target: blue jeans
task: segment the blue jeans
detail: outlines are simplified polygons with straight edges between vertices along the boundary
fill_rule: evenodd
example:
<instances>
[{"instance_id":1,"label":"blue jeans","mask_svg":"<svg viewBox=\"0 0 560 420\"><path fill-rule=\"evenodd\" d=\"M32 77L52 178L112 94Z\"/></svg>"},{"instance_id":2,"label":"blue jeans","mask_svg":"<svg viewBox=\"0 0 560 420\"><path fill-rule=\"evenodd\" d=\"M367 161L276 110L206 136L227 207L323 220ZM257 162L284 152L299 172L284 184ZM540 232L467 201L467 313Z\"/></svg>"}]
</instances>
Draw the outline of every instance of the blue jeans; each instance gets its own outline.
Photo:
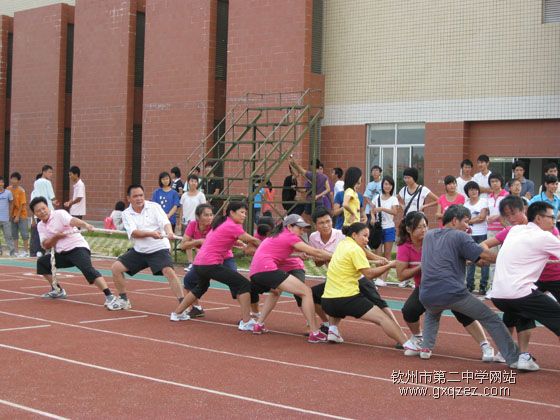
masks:
<instances>
[{"instance_id":1,"label":"blue jeans","mask_svg":"<svg viewBox=\"0 0 560 420\"><path fill-rule=\"evenodd\" d=\"M467 284L467 288L471 293L474 289L474 279L475 271L477 266L475 264L471 264L467 266L467 276L466 280ZM489 276L489 266L481 267L480 292L486 292ZM473 235L472 238L478 245L487 239L487 235Z\"/></svg>"}]
</instances>

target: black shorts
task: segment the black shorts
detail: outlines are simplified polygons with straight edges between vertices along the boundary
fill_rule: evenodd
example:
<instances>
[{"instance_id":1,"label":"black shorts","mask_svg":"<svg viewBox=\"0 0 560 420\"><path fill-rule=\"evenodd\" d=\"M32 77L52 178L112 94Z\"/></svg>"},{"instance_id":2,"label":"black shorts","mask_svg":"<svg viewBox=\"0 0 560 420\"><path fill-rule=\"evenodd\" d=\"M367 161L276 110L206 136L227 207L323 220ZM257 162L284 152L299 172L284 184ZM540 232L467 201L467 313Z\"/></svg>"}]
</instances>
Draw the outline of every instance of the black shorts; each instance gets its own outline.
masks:
<instances>
[{"instance_id":1,"label":"black shorts","mask_svg":"<svg viewBox=\"0 0 560 420\"><path fill-rule=\"evenodd\" d=\"M275 270L273 271L263 272L255 274L251 276L251 282L257 284L255 285L263 286L270 289L275 289L288 278L290 274L284 271L280 270Z\"/></svg>"},{"instance_id":2,"label":"black shorts","mask_svg":"<svg viewBox=\"0 0 560 420\"><path fill-rule=\"evenodd\" d=\"M540 280L535 283L540 291L544 293L544 292L548 291L549 292L555 297L558 302L560 302L560 280L552 281L540 281Z\"/></svg>"},{"instance_id":3,"label":"black shorts","mask_svg":"<svg viewBox=\"0 0 560 420\"><path fill-rule=\"evenodd\" d=\"M402 309L403 319L408 323L417 323L426 310L422 304L419 299L419 287L416 287L406 301ZM461 313L455 311L451 311L455 317L465 328L474 322L475 320Z\"/></svg>"},{"instance_id":4,"label":"black shorts","mask_svg":"<svg viewBox=\"0 0 560 420\"><path fill-rule=\"evenodd\" d=\"M269 292L272 287L266 286L261 283L257 283L251 280L251 303L259 303L259 295ZM301 269L296 269L288 272L289 275L292 275L297 278L305 284L305 276L306 278L305 270ZM302 298L294 294L294 298L298 307L302 306Z\"/></svg>"},{"instance_id":5,"label":"black shorts","mask_svg":"<svg viewBox=\"0 0 560 420\"><path fill-rule=\"evenodd\" d=\"M492 301L497 308L504 312L504 323L509 327L515 326L518 332L529 329L532 323L534 329L534 321L538 321L558 336L560 336L560 304L538 290L533 290L530 295L516 299L506 299L492 298Z\"/></svg>"},{"instance_id":6,"label":"black shorts","mask_svg":"<svg viewBox=\"0 0 560 420\"><path fill-rule=\"evenodd\" d=\"M127 269L127 274L132 276L144 269L149 267L154 275L163 275L162 270L167 267L173 268L173 261L169 249L164 249L151 253L140 253L131 248L124 254L118 257L118 259Z\"/></svg>"},{"instance_id":7,"label":"black shorts","mask_svg":"<svg viewBox=\"0 0 560 420\"><path fill-rule=\"evenodd\" d=\"M359 281L360 294L374 304L382 309L388 307L387 302L381 298L373 281L366 278L362 277ZM321 304L325 286L326 283L321 283L316 285L311 288L314 302L316 304Z\"/></svg>"},{"instance_id":8,"label":"black shorts","mask_svg":"<svg viewBox=\"0 0 560 420\"><path fill-rule=\"evenodd\" d=\"M94 268L91 261L91 255L90 250L84 247L79 247L67 252L55 253L55 263L57 268L62 268L77 267L85 277L89 284L93 284L96 278L102 277L101 273ZM51 260L51 254L49 253L37 259L37 274L44 275L48 275L52 274Z\"/></svg>"},{"instance_id":9,"label":"black shorts","mask_svg":"<svg viewBox=\"0 0 560 420\"><path fill-rule=\"evenodd\" d=\"M228 286L233 296L235 292L235 297L240 294L249 293L251 289L251 283L242 275L236 271L221 264L217 265L193 265L193 268L198 276L198 284L190 291L199 299L205 294L209 287L211 278Z\"/></svg>"},{"instance_id":10,"label":"black shorts","mask_svg":"<svg viewBox=\"0 0 560 420\"><path fill-rule=\"evenodd\" d=\"M355 318L360 318L372 309L375 305L360 293L360 294L349 297L333 298L322 298L321 306L325 313L336 318L344 318L347 316L351 316Z\"/></svg>"}]
</instances>

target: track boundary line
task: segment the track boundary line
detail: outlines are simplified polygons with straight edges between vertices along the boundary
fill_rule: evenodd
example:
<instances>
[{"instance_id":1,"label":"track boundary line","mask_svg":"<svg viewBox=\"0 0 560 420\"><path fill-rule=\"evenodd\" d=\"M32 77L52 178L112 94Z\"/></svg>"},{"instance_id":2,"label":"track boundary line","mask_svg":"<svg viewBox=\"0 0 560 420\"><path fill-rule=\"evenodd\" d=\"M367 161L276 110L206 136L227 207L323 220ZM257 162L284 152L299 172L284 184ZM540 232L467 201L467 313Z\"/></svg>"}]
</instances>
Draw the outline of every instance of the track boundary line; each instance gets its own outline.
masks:
<instances>
[{"instance_id":1,"label":"track boundary line","mask_svg":"<svg viewBox=\"0 0 560 420\"><path fill-rule=\"evenodd\" d=\"M107 372L163 384L207 393L224 397L236 399L249 402L297 412L307 414L330 418L351 420L351 418L333 415L317 411L300 408L244 396L208 388L172 381L135 373L83 362L46 353L18 347L2 344L0 342L0 348L3 348L30 354L84 367L100 370Z\"/></svg>"},{"instance_id":2,"label":"track boundary line","mask_svg":"<svg viewBox=\"0 0 560 420\"><path fill-rule=\"evenodd\" d=\"M51 327L51 325L49 324L40 324L42 325L31 326L21 327L17 327L0 329L0 332L7 332L23 330L35 329L40 328Z\"/></svg>"},{"instance_id":3,"label":"track boundary line","mask_svg":"<svg viewBox=\"0 0 560 420\"><path fill-rule=\"evenodd\" d=\"M149 316L147 315L134 315L136 316L132 316L113 318L107 318L103 319L91 320L79 321L79 324L86 324L100 322L105 322L116 321L132 319L145 318Z\"/></svg>"},{"instance_id":4,"label":"track boundary line","mask_svg":"<svg viewBox=\"0 0 560 420\"><path fill-rule=\"evenodd\" d=\"M11 402L6 400L0 399L0 404L2 404L15 408L43 416L49 418L61 420L70 420L67 418L63 417L50 413L19 404Z\"/></svg>"}]
</instances>

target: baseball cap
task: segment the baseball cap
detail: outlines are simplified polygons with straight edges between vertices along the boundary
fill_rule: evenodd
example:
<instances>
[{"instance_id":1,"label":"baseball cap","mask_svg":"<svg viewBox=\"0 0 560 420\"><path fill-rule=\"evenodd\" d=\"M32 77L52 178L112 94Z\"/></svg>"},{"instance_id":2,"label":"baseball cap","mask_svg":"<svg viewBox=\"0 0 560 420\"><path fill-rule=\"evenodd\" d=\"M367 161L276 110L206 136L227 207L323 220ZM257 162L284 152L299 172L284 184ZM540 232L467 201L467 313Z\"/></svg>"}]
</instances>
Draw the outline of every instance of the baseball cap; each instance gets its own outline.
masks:
<instances>
[{"instance_id":1,"label":"baseball cap","mask_svg":"<svg viewBox=\"0 0 560 420\"><path fill-rule=\"evenodd\" d=\"M291 214L284 218L283 225L286 226L292 225L296 225L300 227L309 227L310 225L304 221L304 219L299 215L295 214Z\"/></svg>"}]
</instances>

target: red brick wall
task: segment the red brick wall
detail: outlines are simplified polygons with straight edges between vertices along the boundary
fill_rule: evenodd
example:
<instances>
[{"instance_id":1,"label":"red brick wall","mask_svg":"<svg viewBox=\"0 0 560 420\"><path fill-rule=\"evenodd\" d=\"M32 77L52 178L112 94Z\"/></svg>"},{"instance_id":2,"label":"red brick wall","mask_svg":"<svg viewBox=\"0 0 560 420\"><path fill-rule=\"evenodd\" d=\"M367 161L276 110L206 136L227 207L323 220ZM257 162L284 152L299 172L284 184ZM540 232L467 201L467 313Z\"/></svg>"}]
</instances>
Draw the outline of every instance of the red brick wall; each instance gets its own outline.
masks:
<instances>
[{"instance_id":1,"label":"red brick wall","mask_svg":"<svg viewBox=\"0 0 560 420\"><path fill-rule=\"evenodd\" d=\"M14 21L14 38L11 115L11 170L16 170L22 173L24 180L24 188L30 192L36 175L44 164L50 164L55 170L53 181L56 197L62 197L62 172L64 113L64 91L67 24L72 21L73 7L63 4L58 4L15 13Z\"/></svg>"},{"instance_id":2,"label":"red brick wall","mask_svg":"<svg viewBox=\"0 0 560 420\"><path fill-rule=\"evenodd\" d=\"M560 120L535 120L470 122L470 157L473 163L480 154L486 154L490 156L535 157L560 157Z\"/></svg>"},{"instance_id":3,"label":"red brick wall","mask_svg":"<svg viewBox=\"0 0 560 420\"><path fill-rule=\"evenodd\" d=\"M185 176L197 160L186 161L187 156L194 150L213 128L214 110L216 7L216 0L206 0L171 2L167 0L153 0L147 3L146 18L145 68L143 103L142 178L145 188L150 194L157 185L158 174L164 170L169 171L172 166L179 166Z\"/></svg>"},{"instance_id":4,"label":"red brick wall","mask_svg":"<svg viewBox=\"0 0 560 420\"><path fill-rule=\"evenodd\" d=\"M13 18L6 16L0 16L0 176L4 173L7 168L4 168L4 151L5 131L9 128L10 100L6 98L7 77L8 41L8 33L12 32L13 22L12 24Z\"/></svg>"},{"instance_id":5,"label":"red brick wall","mask_svg":"<svg viewBox=\"0 0 560 420\"><path fill-rule=\"evenodd\" d=\"M325 166L325 170L330 176L330 170L335 167L340 167L345 169L351 166L355 166L361 168L364 172L366 165L366 158L367 154L366 145L367 142L366 125L356 125L354 126L323 126L321 134L321 159ZM364 178L365 183L369 175L366 170Z\"/></svg>"},{"instance_id":6,"label":"red brick wall","mask_svg":"<svg viewBox=\"0 0 560 420\"><path fill-rule=\"evenodd\" d=\"M108 214L116 202L125 196L127 186L131 179L131 162L132 140L135 27L137 4L135 0L101 0L97 1L77 0L75 12L74 68L72 114L72 135L71 164L79 166L87 189L88 201L87 217L99 220Z\"/></svg>"},{"instance_id":7,"label":"red brick wall","mask_svg":"<svg viewBox=\"0 0 560 420\"><path fill-rule=\"evenodd\" d=\"M460 163L467 156L466 152L469 144L469 124L464 122L448 122L444 123L426 123L425 130L424 183L438 196L444 193L444 188L443 179L448 175L458 176L460 171Z\"/></svg>"}]
</instances>

